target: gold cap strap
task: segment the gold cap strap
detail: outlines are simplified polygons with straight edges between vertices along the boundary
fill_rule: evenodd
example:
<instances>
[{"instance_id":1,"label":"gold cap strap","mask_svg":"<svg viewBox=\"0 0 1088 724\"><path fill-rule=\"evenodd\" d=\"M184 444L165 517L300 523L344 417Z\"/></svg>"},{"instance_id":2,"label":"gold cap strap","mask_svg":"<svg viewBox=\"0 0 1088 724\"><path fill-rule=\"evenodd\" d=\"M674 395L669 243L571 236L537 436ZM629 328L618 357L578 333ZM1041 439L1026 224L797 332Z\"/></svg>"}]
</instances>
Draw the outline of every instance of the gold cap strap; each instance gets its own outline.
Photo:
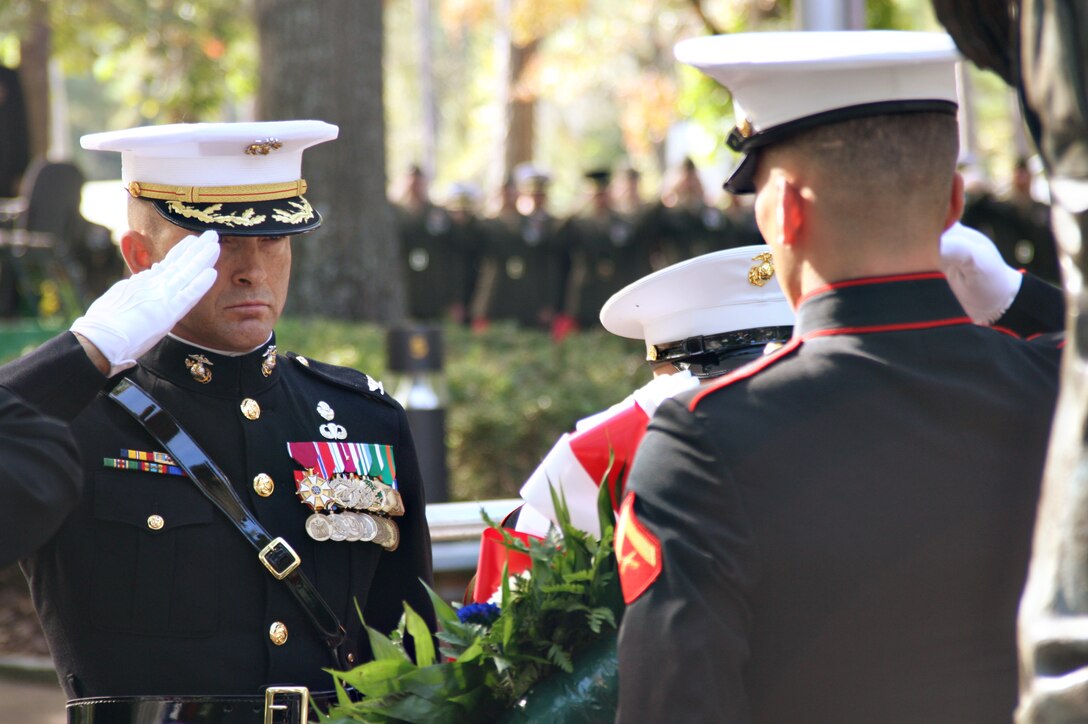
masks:
<instances>
[{"instance_id":1,"label":"gold cap strap","mask_svg":"<svg viewBox=\"0 0 1088 724\"><path fill-rule=\"evenodd\" d=\"M307 183L303 178L296 181L271 184L260 184L211 187L177 186L132 181L128 186L128 191L132 197L195 203L241 203L283 199L299 196L307 191Z\"/></svg>"}]
</instances>

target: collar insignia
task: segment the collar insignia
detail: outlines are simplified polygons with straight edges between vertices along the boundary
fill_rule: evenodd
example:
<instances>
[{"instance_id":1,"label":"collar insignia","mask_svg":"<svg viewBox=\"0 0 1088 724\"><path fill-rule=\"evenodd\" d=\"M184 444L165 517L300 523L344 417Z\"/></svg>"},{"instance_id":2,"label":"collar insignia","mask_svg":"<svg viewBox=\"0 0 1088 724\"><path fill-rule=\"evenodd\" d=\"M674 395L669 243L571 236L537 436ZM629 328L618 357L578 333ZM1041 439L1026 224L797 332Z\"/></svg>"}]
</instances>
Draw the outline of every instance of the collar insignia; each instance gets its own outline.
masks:
<instances>
[{"instance_id":1,"label":"collar insignia","mask_svg":"<svg viewBox=\"0 0 1088 724\"><path fill-rule=\"evenodd\" d=\"M271 375L276 366L277 361L276 354L276 346L271 344L262 357L261 369L263 376L268 377Z\"/></svg>"},{"instance_id":2,"label":"collar insignia","mask_svg":"<svg viewBox=\"0 0 1088 724\"><path fill-rule=\"evenodd\" d=\"M206 384L212 380L212 372L210 368L214 365L206 356L199 354L188 355L188 357L185 361L186 368L188 368L192 377L198 382L202 384Z\"/></svg>"}]
</instances>

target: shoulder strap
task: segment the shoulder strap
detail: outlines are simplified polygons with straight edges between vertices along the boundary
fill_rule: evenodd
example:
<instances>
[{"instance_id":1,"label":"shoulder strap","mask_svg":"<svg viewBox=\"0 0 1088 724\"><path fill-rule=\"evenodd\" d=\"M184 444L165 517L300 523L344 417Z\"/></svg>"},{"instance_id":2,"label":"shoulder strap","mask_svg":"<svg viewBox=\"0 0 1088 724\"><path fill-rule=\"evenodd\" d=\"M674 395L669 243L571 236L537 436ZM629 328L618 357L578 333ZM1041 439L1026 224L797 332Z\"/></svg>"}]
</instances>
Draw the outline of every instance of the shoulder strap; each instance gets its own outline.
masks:
<instances>
[{"instance_id":1,"label":"shoulder strap","mask_svg":"<svg viewBox=\"0 0 1088 724\"><path fill-rule=\"evenodd\" d=\"M248 511L225 475L167 410L131 379L123 378L108 395L138 421L163 447L194 483L230 520L257 552L257 558L273 577L283 582L305 611L327 645L339 665L344 666L355 663L346 659L350 645L343 626L315 587L299 568L300 558L282 537L272 537Z\"/></svg>"}]
</instances>

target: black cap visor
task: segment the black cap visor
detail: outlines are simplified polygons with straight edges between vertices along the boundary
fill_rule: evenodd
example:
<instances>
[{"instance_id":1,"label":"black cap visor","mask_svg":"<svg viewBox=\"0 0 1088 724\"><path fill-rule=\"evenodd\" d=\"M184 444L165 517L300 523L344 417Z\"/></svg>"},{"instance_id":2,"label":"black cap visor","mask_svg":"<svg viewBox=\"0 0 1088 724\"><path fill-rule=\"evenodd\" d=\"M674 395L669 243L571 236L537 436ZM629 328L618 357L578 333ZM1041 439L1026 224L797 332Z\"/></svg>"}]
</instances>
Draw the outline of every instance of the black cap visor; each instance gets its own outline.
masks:
<instances>
[{"instance_id":1,"label":"black cap visor","mask_svg":"<svg viewBox=\"0 0 1088 724\"><path fill-rule=\"evenodd\" d=\"M723 185L725 190L738 195L755 193L754 177L758 166L758 149L784 139L811 128L863 117L923 112L957 114L957 105L951 101L920 99L877 102L835 109L800 118L748 135L735 128L730 134L727 143L733 150L745 154Z\"/></svg>"},{"instance_id":2,"label":"black cap visor","mask_svg":"<svg viewBox=\"0 0 1088 724\"><path fill-rule=\"evenodd\" d=\"M213 230L222 235L275 237L302 233L317 228L321 223L321 216L303 196L297 196L281 199L235 203L215 202L191 202L151 199L160 215L175 225L188 230L198 232Z\"/></svg>"}]
</instances>

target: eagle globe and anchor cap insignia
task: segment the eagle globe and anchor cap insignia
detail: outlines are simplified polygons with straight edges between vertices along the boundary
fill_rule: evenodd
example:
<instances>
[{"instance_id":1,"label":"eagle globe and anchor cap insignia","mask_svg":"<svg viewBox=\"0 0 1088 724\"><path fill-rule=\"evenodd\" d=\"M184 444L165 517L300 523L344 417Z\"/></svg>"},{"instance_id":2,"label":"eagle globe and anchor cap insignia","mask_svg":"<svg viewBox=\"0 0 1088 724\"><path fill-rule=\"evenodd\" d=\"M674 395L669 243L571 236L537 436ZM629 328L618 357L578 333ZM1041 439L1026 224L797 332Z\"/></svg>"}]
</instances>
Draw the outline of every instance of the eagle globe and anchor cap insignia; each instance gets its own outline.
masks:
<instances>
[{"instance_id":1,"label":"eagle globe and anchor cap insignia","mask_svg":"<svg viewBox=\"0 0 1088 724\"><path fill-rule=\"evenodd\" d=\"M748 270L748 280L749 284L759 287L763 286L773 278L775 270L771 253L764 252L755 256L751 260L759 262Z\"/></svg>"}]
</instances>

